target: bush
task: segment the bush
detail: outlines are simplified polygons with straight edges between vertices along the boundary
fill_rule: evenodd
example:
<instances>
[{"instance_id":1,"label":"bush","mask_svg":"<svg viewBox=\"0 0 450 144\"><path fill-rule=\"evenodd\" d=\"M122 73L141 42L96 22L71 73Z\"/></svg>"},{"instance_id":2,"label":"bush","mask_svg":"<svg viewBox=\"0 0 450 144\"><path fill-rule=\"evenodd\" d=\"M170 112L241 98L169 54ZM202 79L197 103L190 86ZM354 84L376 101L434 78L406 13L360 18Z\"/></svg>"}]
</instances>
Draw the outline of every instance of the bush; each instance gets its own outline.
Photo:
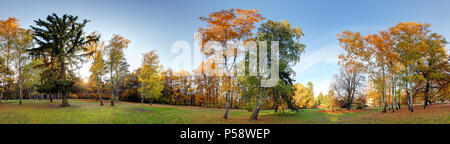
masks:
<instances>
[{"instance_id":1,"label":"bush","mask_svg":"<svg viewBox=\"0 0 450 144\"><path fill-rule=\"evenodd\" d=\"M244 107L248 112L252 112L254 108L255 103L253 102L248 102L250 103L246 103L248 104Z\"/></svg>"},{"instance_id":2,"label":"bush","mask_svg":"<svg viewBox=\"0 0 450 144\"><path fill-rule=\"evenodd\" d=\"M360 103L362 102L357 102L356 105L356 109L364 109L364 104Z\"/></svg>"},{"instance_id":3,"label":"bush","mask_svg":"<svg viewBox=\"0 0 450 144\"><path fill-rule=\"evenodd\" d=\"M359 97L357 98L356 99L355 104L355 108L358 109L364 109L364 105L365 106L367 101L366 100L364 97Z\"/></svg>"}]
</instances>

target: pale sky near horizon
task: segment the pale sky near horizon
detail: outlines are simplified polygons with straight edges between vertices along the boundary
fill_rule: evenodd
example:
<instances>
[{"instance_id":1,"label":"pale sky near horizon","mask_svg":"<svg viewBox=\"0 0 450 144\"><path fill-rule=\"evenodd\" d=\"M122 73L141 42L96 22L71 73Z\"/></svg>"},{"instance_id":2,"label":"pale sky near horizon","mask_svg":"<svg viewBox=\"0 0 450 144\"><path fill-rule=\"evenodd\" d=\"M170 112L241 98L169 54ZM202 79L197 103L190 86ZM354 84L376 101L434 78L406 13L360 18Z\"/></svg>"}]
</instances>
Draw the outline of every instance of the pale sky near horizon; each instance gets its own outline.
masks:
<instances>
[{"instance_id":1,"label":"pale sky near horizon","mask_svg":"<svg viewBox=\"0 0 450 144\"><path fill-rule=\"evenodd\" d=\"M305 35L301 42L307 46L305 52L301 57L301 62L292 68L296 71L295 81L304 84L309 81L313 82L316 96L319 92L327 93L330 79L338 71L337 60L338 54L344 51L339 47L336 35L345 30L358 31L364 34L379 32L404 21L412 21L422 23L430 23L432 30L446 37L450 36L450 1L446 0L309 0L262 0L254 1L232 0L223 1L199 0L88 0L2 0L0 7L0 19L5 19L9 17L15 17L19 19L22 26L27 28L34 24L33 20L43 19L51 13L76 15L81 18L91 20L86 29L87 32L98 31L102 34L102 40L108 41L114 34L119 34L131 40L131 44L125 52L127 61L131 65L130 72L139 67L143 53L155 49L160 56L161 63L167 68L172 65L172 60L179 54L171 53L171 45L176 41L181 40L188 41L193 48L193 36L200 26L205 26L198 18L219 10L233 8L250 9L258 9L266 19L275 20L288 20L292 25L301 27ZM86 64L80 72L83 77L87 77L90 64Z\"/></svg>"}]
</instances>

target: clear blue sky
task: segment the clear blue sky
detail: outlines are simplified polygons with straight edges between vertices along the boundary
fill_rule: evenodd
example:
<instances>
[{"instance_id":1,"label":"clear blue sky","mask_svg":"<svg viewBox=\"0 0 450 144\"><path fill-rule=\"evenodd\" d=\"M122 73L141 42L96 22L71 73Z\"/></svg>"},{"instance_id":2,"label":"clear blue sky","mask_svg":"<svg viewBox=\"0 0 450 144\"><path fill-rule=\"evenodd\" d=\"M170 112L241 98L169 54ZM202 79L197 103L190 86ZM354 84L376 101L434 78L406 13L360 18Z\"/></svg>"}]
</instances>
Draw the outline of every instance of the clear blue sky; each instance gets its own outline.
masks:
<instances>
[{"instance_id":1,"label":"clear blue sky","mask_svg":"<svg viewBox=\"0 0 450 144\"><path fill-rule=\"evenodd\" d=\"M172 60L177 54L171 53L170 47L176 40L185 40L193 44L193 35L203 23L197 18L222 9L236 8L249 9L259 9L261 14L267 19L276 20L288 20L295 26L300 26L306 34L301 43L307 44L306 53L302 56L301 61L294 69L297 73L295 79L299 82L305 84L309 81L314 82L316 96L320 91L327 92L330 78L337 72L337 55L343 52L338 46L336 34L344 30L359 31L365 33L373 33L387 28L403 21L427 22L431 24L432 30L445 36L450 36L450 1L446 0L294 0L290 1L276 0L257 0L253 1L245 0L161 0L157 1L145 0L73 0L69 1L61 0L2 0L0 7L0 20L9 17L15 17L19 19L22 26L29 28L30 25L34 25L33 20L44 18L51 13L76 15L82 18L91 20L87 27L87 32L98 31L103 34L103 40L109 40L113 34L119 34L131 40L131 45L125 52L132 71L140 65L141 54L153 49L157 51L165 68L171 66ZM88 71L89 63L80 73L85 77L89 75Z\"/></svg>"}]
</instances>

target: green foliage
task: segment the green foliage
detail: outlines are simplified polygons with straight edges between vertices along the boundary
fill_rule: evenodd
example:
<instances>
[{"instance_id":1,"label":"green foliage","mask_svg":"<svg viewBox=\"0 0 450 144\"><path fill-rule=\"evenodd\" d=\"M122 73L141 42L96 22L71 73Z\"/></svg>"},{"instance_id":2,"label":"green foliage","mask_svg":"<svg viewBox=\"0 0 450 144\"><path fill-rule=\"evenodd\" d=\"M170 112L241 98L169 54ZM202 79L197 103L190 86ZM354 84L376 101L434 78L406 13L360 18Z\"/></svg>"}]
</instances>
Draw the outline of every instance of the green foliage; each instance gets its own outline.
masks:
<instances>
[{"instance_id":1,"label":"green foliage","mask_svg":"<svg viewBox=\"0 0 450 144\"><path fill-rule=\"evenodd\" d=\"M279 61L280 67L279 65L280 74L279 72L280 77L286 85L292 85L294 81L293 76L296 72L291 68L300 61L301 54L304 52L306 46L300 43L300 40L304 35L300 27L293 27L287 20L283 20L279 22L270 20L266 21L268 22L262 24L258 29L256 36L256 40L271 42L272 41L279 41ZM267 47L268 51L271 52L270 47Z\"/></svg>"},{"instance_id":2,"label":"green foliage","mask_svg":"<svg viewBox=\"0 0 450 144\"><path fill-rule=\"evenodd\" d=\"M32 26L30 27L34 30L33 37L39 47L35 48L29 49L29 54L35 58L42 58L45 63L44 66L53 70L58 71L58 80L51 80L52 84L64 88L71 88L74 82L70 81L73 75L67 75L71 73L71 66L77 65L78 63L83 62L85 57L90 55L93 53L83 53L89 50L87 50L86 46L89 42L98 41L99 37L84 36L84 28L89 21L85 20L78 22L78 18L79 17L65 14L62 18L55 14L47 16L45 20L40 19L35 22L38 27ZM67 99L66 94L63 94L62 106L69 106ZM66 89L70 91L75 89Z\"/></svg>"}]
</instances>

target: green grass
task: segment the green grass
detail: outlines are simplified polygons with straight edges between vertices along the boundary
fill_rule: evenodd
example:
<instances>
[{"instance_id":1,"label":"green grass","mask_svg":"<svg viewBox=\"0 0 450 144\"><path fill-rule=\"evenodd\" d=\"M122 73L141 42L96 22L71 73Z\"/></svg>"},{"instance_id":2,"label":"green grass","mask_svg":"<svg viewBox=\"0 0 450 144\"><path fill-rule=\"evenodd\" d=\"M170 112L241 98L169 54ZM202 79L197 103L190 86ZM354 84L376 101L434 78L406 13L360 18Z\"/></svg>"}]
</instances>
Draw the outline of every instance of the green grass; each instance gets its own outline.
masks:
<instances>
[{"instance_id":1,"label":"green grass","mask_svg":"<svg viewBox=\"0 0 450 144\"><path fill-rule=\"evenodd\" d=\"M43 101L25 100L23 105L19 105L17 100L10 101L2 101L0 108L0 124L207 124L211 123L216 124L286 124L298 123L300 124L343 123L443 123L448 124L450 121L450 115L449 106L442 107L432 112L425 112L422 115L420 111L413 113L401 112L383 114L377 110L343 113L322 113L320 109L307 110L300 112L282 112L274 113L273 110L262 110L258 120L249 120L251 113L245 110L230 110L229 119L225 121L222 117L224 109L213 109L190 106L183 106L163 105L155 104L151 106L147 104L142 105L138 103L118 102L115 107L111 107L107 102L104 107L95 102L84 101L80 100L70 100L71 107L59 107L60 101L51 102Z\"/></svg>"}]
</instances>

